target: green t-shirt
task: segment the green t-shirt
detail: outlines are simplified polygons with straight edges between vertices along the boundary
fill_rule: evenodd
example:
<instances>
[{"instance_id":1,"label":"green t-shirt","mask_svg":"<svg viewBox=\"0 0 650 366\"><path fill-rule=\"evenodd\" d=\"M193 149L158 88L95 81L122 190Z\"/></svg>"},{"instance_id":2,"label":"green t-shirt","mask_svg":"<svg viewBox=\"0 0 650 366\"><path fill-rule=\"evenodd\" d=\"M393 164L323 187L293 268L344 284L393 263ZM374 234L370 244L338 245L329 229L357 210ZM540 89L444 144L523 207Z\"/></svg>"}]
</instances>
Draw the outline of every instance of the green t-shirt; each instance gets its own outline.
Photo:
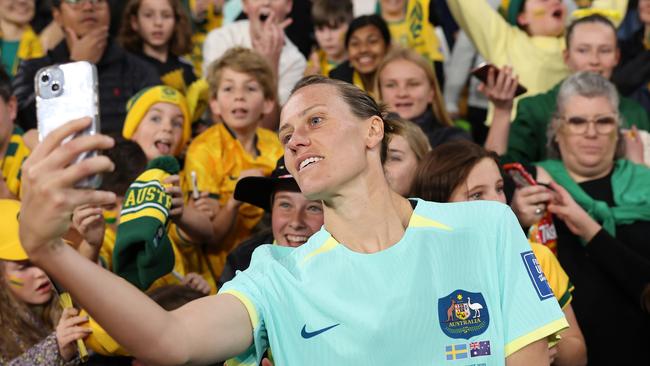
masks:
<instances>
[{"instance_id":1,"label":"green t-shirt","mask_svg":"<svg viewBox=\"0 0 650 366\"><path fill-rule=\"evenodd\" d=\"M16 56L18 49L20 41L12 41L0 40L0 50L1 62L7 74L11 76L13 74L13 70L17 61L17 57Z\"/></svg>"}]
</instances>

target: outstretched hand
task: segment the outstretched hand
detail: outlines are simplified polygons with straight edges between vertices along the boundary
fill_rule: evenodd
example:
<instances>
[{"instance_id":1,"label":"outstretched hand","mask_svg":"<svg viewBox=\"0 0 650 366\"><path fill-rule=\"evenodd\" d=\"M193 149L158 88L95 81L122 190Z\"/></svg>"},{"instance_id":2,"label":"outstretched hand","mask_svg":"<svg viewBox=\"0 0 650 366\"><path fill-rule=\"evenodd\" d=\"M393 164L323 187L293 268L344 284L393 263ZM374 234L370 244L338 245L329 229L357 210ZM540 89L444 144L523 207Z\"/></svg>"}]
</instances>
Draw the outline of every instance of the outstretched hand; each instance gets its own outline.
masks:
<instances>
[{"instance_id":1,"label":"outstretched hand","mask_svg":"<svg viewBox=\"0 0 650 366\"><path fill-rule=\"evenodd\" d=\"M101 155L86 159L76 164L74 162L80 153L111 148L114 144L114 139L104 135L82 135L62 145L63 140L69 136L79 133L89 126L91 118L83 118L69 122L53 131L37 146L26 160L22 169L22 203L20 215L20 235L21 243L31 259L37 259L40 254L46 255L62 243L60 239L71 226L73 210L82 205L100 206L115 203L116 195L111 192L75 188L75 183L84 178L100 173L112 171L114 166L110 159Z\"/></svg>"}]
</instances>

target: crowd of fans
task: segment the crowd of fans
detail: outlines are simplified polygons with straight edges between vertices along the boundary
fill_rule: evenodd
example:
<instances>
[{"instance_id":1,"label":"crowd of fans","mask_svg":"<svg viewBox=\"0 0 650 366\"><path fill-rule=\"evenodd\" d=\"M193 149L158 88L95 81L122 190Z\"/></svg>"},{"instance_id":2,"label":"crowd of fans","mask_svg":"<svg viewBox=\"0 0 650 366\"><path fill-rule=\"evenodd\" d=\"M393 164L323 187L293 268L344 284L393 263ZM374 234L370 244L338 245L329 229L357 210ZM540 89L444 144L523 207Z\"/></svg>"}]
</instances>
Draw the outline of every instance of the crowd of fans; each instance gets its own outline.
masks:
<instances>
[{"instance_id":1,"label":"crowd of fans","mask_svg":"<svg viewBox=\"0 0 650 366\"><path fill-rule=\"evenodd\" d=\"M645 364L650 337L650 245L643 243L650 229L650 0L0 0L0 365L140 365L192 363L221 365L386 364L628 365ZM101 134L62 141L87 127L89 119L73 120L46 136L39 132L36 75L41 68L80 60L96 65ZM75 182L96 172L103 178L96 190L75 188ZM102 149L102 155L72 164L79 152ZM474 72L483 61L494 66L483 74ZM74 306L65 305L66 290L72 294Z\"/></svg>"}]
</instances>

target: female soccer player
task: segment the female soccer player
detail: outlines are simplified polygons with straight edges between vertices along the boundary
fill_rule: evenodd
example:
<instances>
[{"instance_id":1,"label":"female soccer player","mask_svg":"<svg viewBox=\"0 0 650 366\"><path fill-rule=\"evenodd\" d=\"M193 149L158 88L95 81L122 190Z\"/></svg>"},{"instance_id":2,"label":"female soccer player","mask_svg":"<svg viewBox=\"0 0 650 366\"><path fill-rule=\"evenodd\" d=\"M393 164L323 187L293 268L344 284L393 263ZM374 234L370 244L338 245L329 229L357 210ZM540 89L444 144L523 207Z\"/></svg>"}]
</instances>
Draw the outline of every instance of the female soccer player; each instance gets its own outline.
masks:
<instances>
[{"instance_id":1,"label":"female soccer player","mask_svg":"<svg viewBox=\"0 0 650 366\"><path fill-rule=\"evenodd\" d=\"M381 164L387 144L382 110L368 94L347 83L313 75L299 82L281 113L280 138L285 147L285 164L307 198L323 200L325 226L298 249L264 246L255 251L250 268L225 285L218 295L200 299L168 313L129 284L81 257L59 239L67 229L73 208L81 204L101 204L115 201L111 193L73 189L75 181L87 175L114 168L104 156L69 165L81 151L110 148L113 140L104 136L84 136L60 146L63 139L88 125L88 120L76 120L58 129L36 148L24 167L24 195L21 216L21 240L30 257L65 287L114 338L141 360L157 364L208 364L234 356L259 363L268 344L272 348L276 365L349 365L440 364L447 360L476 358L473 362L514 365L548 365L548 338L568 326L513 214L504 204L489 202L437 204L419 200L410 201L389 190Z\"/></svg>"}]
</instances>

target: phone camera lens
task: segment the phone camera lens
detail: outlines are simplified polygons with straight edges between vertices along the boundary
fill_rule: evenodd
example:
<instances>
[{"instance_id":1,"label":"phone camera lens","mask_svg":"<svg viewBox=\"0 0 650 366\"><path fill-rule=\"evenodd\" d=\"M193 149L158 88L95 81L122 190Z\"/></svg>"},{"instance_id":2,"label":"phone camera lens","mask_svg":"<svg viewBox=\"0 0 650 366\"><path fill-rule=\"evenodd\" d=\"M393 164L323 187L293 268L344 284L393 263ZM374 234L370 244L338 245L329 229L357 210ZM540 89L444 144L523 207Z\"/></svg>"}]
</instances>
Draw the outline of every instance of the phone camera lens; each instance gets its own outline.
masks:
<instances>
[{"instance_id":1,"label":"phone camera lens","mask_svg":"<svg viewBox=\"0 0 650 366\"><path fill-rule=\"evenodd\" d=\"M51 88L53 92L58 92L60 89L60 85L57 83L53 83L53 86L52 84Z\"/></svg>"},{"instance_id":2,"label":"phone camera lens","mask_svg":"<svg viewBox=\"0 0 650 366\"><path fill-rule=\"evenodd\" d=\"M41 82L44 83L48 83L50 81L50 77L49 74L43 74L41 77Z\"/></svg>"}]
</instances>

